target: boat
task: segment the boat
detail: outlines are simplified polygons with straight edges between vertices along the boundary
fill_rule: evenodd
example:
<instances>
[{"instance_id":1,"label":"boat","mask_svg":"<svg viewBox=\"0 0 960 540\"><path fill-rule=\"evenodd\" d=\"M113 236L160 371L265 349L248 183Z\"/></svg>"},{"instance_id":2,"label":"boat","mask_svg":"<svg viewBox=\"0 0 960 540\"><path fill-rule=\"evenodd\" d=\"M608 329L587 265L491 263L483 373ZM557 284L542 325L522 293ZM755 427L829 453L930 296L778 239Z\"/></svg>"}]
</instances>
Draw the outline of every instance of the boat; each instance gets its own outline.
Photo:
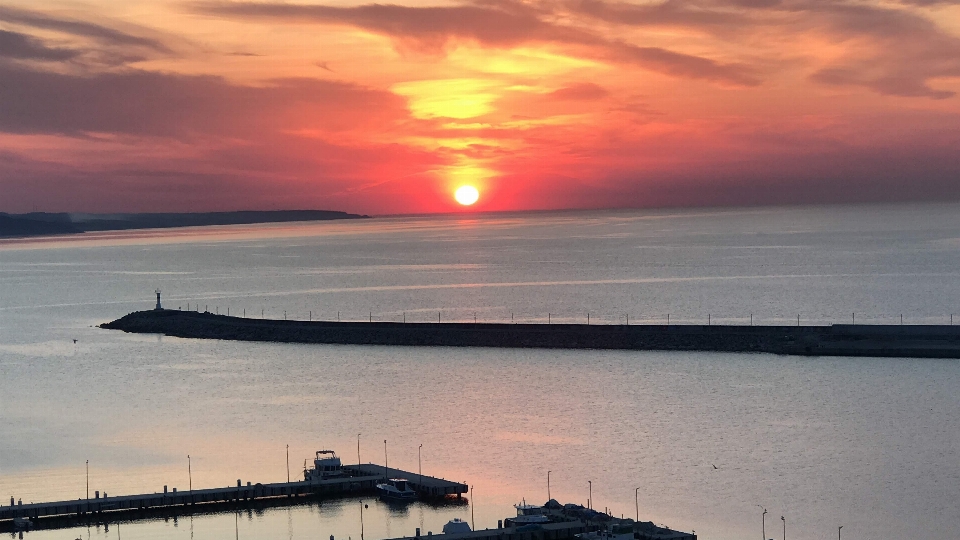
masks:
<instances>
[{"instance_id":1,"label":"boat","mask_svg":"<svg viewBox=\"0 0 960 540\"><path fill-rule=\"evenodd\" d=\"M416 500L417 496L416 492L408 486L408 480L400 478L389 479L382 483L377 484L376 487L382 499L398 501L409 501Z\"/></svg>"},{"instance_id":2,"label":"boat","mask_svg":"<svg viewBox=\"0 0 960 540\"><path fill-rule=\"evenodd\" d=\"M315 455L314 468L308 469L304 465L304 481L315 481L343 477L345 473L342 469L341 461L334 451L330 450L318 450Z\"/></svg>"},{"instance_id":3,"label":"boat","mask_svg":"<svg viewBox=\"0 0 960 540\"><path fill-rule=\"evenodd\" d=\"M517 516L512 518L507 518L504 525L519 527L529 525L538 525L548 523L552 520L546 515L543 506L528 504L524 501L519 504L514 505L517 512Z\"/></svg>"},{"instance_id":4,"label":"boat","mask_svg":"<svg viewBox=\"0 0 960 540\"><path fill-rule=\"evenodd\" d=\"M445 534L451 534L471 532L471 528L467 523L459 518L454 518L444 525L442 531Z\"/></svg>"}]
</instances>

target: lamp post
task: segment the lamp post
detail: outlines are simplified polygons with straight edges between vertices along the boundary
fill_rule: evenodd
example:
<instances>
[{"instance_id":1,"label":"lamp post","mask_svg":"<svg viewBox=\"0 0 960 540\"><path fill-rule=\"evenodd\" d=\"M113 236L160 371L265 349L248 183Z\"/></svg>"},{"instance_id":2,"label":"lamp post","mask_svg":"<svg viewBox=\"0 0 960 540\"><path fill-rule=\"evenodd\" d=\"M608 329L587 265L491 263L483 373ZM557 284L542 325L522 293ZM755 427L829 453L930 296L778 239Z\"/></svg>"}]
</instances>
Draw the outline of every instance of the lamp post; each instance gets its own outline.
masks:
<instances>
[{"instance_id":1,"label":"lamp post","mask_svg":"<svg viewBox=\"0 0 960 540\"><path fill-rule=\"evenodd\" d=\"M86 460L86 499L89 500L89 460Z\"/></svg>"},{"instance_id":2,"label":"lamp post","mask_svg":"<svg viewBox=\"0 0 960 540\"><path fill-rule=\"evenodd\" d=\"M635 494L636 514L636 522L639 523L639 509L638 496L639 488L638 486L635 490Z\"/></svg>"},{"instance_id":3,"label":"lamp post","mask_svg":"<svg viewBox=\"0 0 960 540\"><path fill-rule=\"evenodd\" d=\"M286 465L287 479L287 483L290 483L290 478L289 457L289 444L287 444L286 447Z\"/></svg>"},{"instance_id":4,"label":"lamp post","mask_svg":"<svg viewBox=\"0 0 960 540\"><path fill-rule=\"evenodd\" d=\"M592 509L592 481L588 481L588 487L589 491L588 498L588 509Z\"/></svg>"},{"instance_id":5,"label":"lamp post","mask_svg":"<svg viewBox=\"0 0 960 540\"><path fill-rule=\"evenodd\" d=\"M470 489L470 496L471 518L471 529L476 530L475 525L474 516L474 512L475 502L473 496L473 487L471 484Z\"/></svg>"},{"instance_id":6,"label":"lamp post","mask_svg":"<svg viewBox=\"0 0 960 540\"><path fill-rule=\"evenodd\" d=\"M418 467L419 481L420 487L422 490L422 465L421 456L422 444L420 444L418 448Z\"/></svg>"},{"instance_id":7,"label":"lamp post","mask_svg":"<svg viewBox=\"0 0 960 540\"><path fill-rule=\"evenodd\" d=\"M783 540L785 540L785 517L781 515L781 519L783 523Z\"/></svg>"},{"instance_id":8,"label":"lamp post","mask_svg":"<svg viewBox=\"0 0 960 540\"><path fill-rule=\"evenodd\" d=\"M360 453L360 438L361 434L359 432L357 435L357 443L358 465L358 475L362 474L361 473L360 468L361 464Z\"/></svg>"},{"instance_id":9,"label":"lamp post","mask_svg":"<svg viewBox=\"0 0 960 540\"><path fill-rule=\"evenodd\" d=\"M192 472L191 461L191 457L192 456L188 455L188 475L189 487L189 491L192 492Z\"/></svg>"},{"instance_id":10,"label":"lamp post","mask_svg":"<svg viewBox=\"0 0 960 540\"><path fill-rule=\"evenodd\" d=\"M762 517L762 540L767 540L767 538L765 532L765 515L768 513L766 509L761 505L756 505L759 507L763 510Z\"/></svg>"},{"instance_id":11,"label":"lamp post","mask_svg":"<svg viewBox=\"0 0 960 540\"><path fill-rule=\"evenodd\" d=\"M838 540L840 540L840 535L841 535L840 531L841 531L843 527L842 525L838 527Z\"/></svg>"},{"instance_id":12,"label":"lamp post","mask_svg":"<svg viewBox=\"0 0 960 540\"><path fill-rule=\"evenodd\" d=\"M388 466L387 447L387 440L384 440L385 462L385 479L389 481L389 470Z\"/></svg>"},{"instance_id":13,"label":"lamp post","mask_svg":"<svg viewBox=\"0 0 960 540\"><path fill-rule=\"evenodd\" d=\"M548 501L553 499L551 497L550 484L550 477L551 471L548 470L547 475L547 481L548 497Z\"/></svg>"}]
</instances>

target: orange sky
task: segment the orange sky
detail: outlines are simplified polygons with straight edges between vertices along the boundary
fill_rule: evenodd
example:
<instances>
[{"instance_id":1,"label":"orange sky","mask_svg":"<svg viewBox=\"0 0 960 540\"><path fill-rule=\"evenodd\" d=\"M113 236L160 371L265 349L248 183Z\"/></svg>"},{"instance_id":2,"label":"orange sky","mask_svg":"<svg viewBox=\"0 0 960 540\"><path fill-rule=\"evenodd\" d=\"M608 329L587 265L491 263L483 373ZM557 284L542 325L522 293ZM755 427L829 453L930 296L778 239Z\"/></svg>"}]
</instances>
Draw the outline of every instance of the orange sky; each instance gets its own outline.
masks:
<instances>
[{"instance_id":1,"label":"orange sky","mask_svg":"<svg viewBox=\"0 0 960 540\"><path fill-rule=\"evenodd\" d=\"M378 214L454 211L454 189L469 183L481 192L471 210L777 204L960 199L960 1L706 0L647 2L485 0L447 3L418 0L404 3L121 0L91 2L16 0L0 3L0 211L178 211L319 208Z\"/></svg>"}]
</instances>

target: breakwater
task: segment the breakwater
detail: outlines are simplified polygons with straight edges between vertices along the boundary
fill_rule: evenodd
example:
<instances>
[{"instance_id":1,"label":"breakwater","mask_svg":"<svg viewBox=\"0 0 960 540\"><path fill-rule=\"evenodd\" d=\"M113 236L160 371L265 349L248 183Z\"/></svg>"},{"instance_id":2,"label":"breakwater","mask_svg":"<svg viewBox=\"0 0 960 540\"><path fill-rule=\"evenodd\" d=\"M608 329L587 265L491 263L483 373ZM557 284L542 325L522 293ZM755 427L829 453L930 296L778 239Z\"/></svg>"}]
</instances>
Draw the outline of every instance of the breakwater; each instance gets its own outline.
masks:
<instances>
[{"instance_id":1,"label":"breakwater","mask_svg":"<svg viewBox=\"0 0 960 540\"><path fill-rule=\"evenodd\" d=\"M755 352L793 355L842 356L960 358L960 326L932 325L739 326L729 325L613 325L561 324L453 323L416 323L303 321L243 318L204 312L159 309L132 313L100 327L135 333L150 333L189 338L291 343L526 348L599 349L682 351Z\"/></svg>"}]
</instances>

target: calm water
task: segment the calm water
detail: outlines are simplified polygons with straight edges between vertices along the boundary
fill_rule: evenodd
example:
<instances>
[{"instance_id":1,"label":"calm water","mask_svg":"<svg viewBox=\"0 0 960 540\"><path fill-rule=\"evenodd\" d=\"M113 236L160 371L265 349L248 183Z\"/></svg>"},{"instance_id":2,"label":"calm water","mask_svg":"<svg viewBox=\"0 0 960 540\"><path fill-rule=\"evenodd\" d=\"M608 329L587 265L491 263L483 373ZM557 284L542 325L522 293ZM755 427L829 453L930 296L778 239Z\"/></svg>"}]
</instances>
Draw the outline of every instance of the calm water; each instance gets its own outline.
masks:
<instances>
[{"instance_id":1,"label":"calm water","mask_svg":"<svg viewBox=\"0 0 960 540\"><path fill-rule=\"evenodd\" d=\"M548 469L554 498L584 504L592 480L594 506L631 516L637 487L641 517L721 540L758 537L762 505L768 508L767 537L780 538L783 514L791 540L831 538L842 523L845 539L940 539L960 536L960 362L949 360L776 357L771 355L279 345L186 340L103 331L94 325L153 305L153 289L161 288L166 307L193 306L251 316L356 320L459 320L578 321L607 324L644 321L723 322L800 323L866 322L948 323L951 311L960 314L960 205L918 205L709 211L568 213L420 218L103 234L77 239L7 241L0 251L0 503L84 497L84 461L90 459L90 489L117 495L188 486L186 454L191 454L194 487L285 480L287 444L294 478L315 449L331 448L355 462L359 432L362 461L382 462L386 438L391 465L416 472L419 444L425 473L469 482L477 527L493 527L521 499L545 501ZM351 500L255 513L121 524L122 538L297 538L360 537L359 502ZM363 515L366 539L412 534L415 527L437 532L452 517L470 518L470 506L393 510L371 499ZM113 527L27 533L30 539L118 536Z\"/></svg>"}]
</instances>

